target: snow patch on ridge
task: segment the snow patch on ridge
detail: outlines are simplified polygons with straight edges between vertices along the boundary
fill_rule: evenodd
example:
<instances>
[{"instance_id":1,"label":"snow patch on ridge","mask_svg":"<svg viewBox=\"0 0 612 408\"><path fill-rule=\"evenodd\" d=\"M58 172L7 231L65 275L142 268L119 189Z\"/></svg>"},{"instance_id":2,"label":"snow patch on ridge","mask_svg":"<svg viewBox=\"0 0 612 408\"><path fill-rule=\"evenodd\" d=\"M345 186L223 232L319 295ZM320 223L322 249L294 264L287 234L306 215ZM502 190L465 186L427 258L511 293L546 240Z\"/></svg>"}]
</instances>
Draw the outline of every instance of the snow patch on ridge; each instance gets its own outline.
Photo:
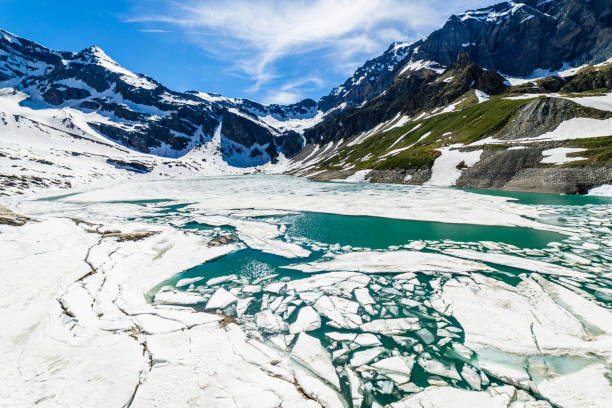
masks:
<instances>
[{"instance_id":1,"label":"snow patch on ridge","mask_svg":"<svg viewBox=\"0 0 612 408\"><path fill-rule=\"evenodd\" d=\"M441 155L436 159L432 168L432 174L431 178L425 185L434 186L449 187L455 185L456 181L461 177L462 170L457 168L462 162L467 167L471 167L479 161L483 150L463 152L458 149L464 145L460 144L455 144L450 146L440 148Z\"/></svg>"}]
</instances>

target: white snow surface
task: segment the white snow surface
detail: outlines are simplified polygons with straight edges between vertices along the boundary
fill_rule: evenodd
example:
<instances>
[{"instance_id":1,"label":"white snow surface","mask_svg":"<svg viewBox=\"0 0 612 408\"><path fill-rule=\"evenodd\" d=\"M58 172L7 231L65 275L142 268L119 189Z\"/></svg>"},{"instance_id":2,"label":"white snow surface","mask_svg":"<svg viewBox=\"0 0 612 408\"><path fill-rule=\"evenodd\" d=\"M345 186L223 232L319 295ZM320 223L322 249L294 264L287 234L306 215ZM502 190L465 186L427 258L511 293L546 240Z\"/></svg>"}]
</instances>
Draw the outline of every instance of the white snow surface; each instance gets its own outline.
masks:
<instances>
[{"instance_id":1,"label":"white snow surface","mask_svg":"<svg viewBox=\"0 0 612 408\"><path fill-rule=\"evenodd\" d=\"M522 226L546 230L564 230L552 225L544 224L531 220L544 213L536 207L517 204L504 197L484 196L463 191L417 186L406 186L398 187L378 184L360 183L357 189L354 184L342 183L324 184L286 176L263 176L225 177L213 177L187 180L179 179L174 180L136 181L95 189L71 196L69 200L81 203L107 201L130 201L180 198L186 202L192 202L191 210L224 210L228 208L236 210L279 210L295 212L316 212L349 215L366 215L390 218L488 225ZM460 205L461 211L451 210Z\"/></svg>"},{"instance_id":2,"label":"white snow surface","mask_svg":"<svg viewBox=\"0 0 612 408\"><path fill-rule=\"evenodd\" d=\"M612 119L603 119L603 120L588 118L573 118L563 122L555 129L551 131L534 138L530 138L507 140L501 140L490 137L474 142L469 146L477 146L487 144L499 144L533 143L547 141L558 141L573 140L589 138L606 137L612 136Z\"/></svg>"},{"instance_id":3,"label":"white snow surface","mask_svg":"<svg viewBox=\"0 0 612 408\"><path fill-rule=\"evenodd\" d=\"M612 119L605 119L601 120L588 118L575 118L563 122L554 130L532 139L536 141L547 140L555 141L560 140L565 140L600 137L612 136Z\"/></svg>"},{"instance_id":4,"label":"white snow surface","mask_svg":"<svg viewBox=\"0 0 612 408\"><path fill-rule=\"evenodd\" d=\"M587 150L582 148L555 148L551 149L543 150L542 154L544 157L541 161L541 163L556 164L561 164L568 163L574 161L586 160L586 158L580 157L568 157L567 154L581 152Z\"/></svg>"},{"instance_id":5,"label":"white snow surface","mask_svg":"<svg viewBox=\"0 0 612 408\"><path fill-rule=\"evenodd\" d=\"M458 148L464 146L460 143L449 146L438 149L442 154L436 159L432 168L432 174L431 179L425 184L432 186L449 187L454 186L456 182L461 176L462 171L456 167L463 161L468 168L479 162L483 150L478 150L466 152L462 152Z\"/></svg>"},{"instance_id":6,"label":"white snow surface","mask_svg":"<svg viewBox=\"0 0 612 408\"><path fill-rule=\"evenodd\" d=\"M573 98L565 98L584 106L590 107L601 110L608 111L612 111L612 93L609 94L598 96L577 97Z\"/></svg>"},{"instance_id":7,"label":"white snow surface","mask_svg":"<svg viewBox=\"0 0 612 408\"><path fill-rule=\"evenodd\" d=\"M478 103L481 103L489 100L490 98L490 96L484 92L479 90L475 89L475 95L476 95L478 99Z\"/></svg>"},{"instance_id":8,"label":"white snow surface","mask_svg":"<svg viewBox=\"0 0 612 408\"><path fill-rule=\"evenodd\" d=\"M602 185L591 189L588 194L590 195L599 196L612 196L612 185Z\"/></svg>"},{"instance_id":9,"label":"white snow surface","mask_svg":"<svg viewBox=\"0 0 612 408\"><path fill-rule=\"evenodd\" d=\"M143 240L120 242L88 231L70 219L43 217L22 227L0 226L0 250L2 254L0 292L2 303L0 346L6 366L0 375L0 398L6 407L44 406L175 407L195 405L210 407L321 407L307 399L296 388L293 364L290 358L245 335L235 323L220 329L220 316L196 311L188 307L148 304L145 296L153 286L181 271L235 250L235 246L209 247L205 238L166 227L120 224L111 227L128 233L152 227L159 233Z\"/></svg>"},{"instance_id":10,"label":"white snow surface","mask_svg":"<svg viewBox=\"0 0 612 408\"><path fill-rule=\"evenodd\" d=\"M411 118L408 116L403 116L398 120L393 125L386 129L386 131L389 131L395 128L398 128L403 126L410 121Z\"/></svg>"}]
</instances>

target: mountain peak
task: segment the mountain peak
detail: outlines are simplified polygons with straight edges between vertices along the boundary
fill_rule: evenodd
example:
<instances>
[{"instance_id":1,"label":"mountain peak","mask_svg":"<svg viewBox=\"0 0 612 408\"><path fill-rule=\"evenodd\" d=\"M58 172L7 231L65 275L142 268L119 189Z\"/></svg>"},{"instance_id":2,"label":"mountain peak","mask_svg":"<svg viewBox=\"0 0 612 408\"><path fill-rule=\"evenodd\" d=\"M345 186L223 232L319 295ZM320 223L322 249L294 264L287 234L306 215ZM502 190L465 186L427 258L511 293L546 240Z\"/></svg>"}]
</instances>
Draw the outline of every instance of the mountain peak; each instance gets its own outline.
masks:
<instances>
[{"instance_id":1,"label":"mountain peak","mask_svg":"<svg viewBox=\"0 0 612 408\"><path fill-rule=\"evenodd\" d=\"M489 7L473 10L469 10L459 14L458 17L462 22L471 19L490 22L497 22L515 14L520 10L526 7L532 8L526 4L521 2L507 1L508 2L499 3Z\"/></svg>"},{"instance_id":2,"label":"mountain peak","mask_svg":"<svg viewBox=\"0 0 612 408\"><path fill-rule=\"evenodd\" d=\"M12 33L2 29L0 29L0 33L2 38L7 41L12 42L19 42L19 37Z\"/></svg>"},{"instance_id":3,"label":"mountain peak","mask_svg":"<svg viewBox=\"0 0 612 408\"><path fill-rule=\"evenodd\" d=\"M100 62L107 61L112 62L116 64L116 62L106 54L106 52L96 45L93 45L83 50L77 54L89 62Z\"/></svg>"}]
</instances>

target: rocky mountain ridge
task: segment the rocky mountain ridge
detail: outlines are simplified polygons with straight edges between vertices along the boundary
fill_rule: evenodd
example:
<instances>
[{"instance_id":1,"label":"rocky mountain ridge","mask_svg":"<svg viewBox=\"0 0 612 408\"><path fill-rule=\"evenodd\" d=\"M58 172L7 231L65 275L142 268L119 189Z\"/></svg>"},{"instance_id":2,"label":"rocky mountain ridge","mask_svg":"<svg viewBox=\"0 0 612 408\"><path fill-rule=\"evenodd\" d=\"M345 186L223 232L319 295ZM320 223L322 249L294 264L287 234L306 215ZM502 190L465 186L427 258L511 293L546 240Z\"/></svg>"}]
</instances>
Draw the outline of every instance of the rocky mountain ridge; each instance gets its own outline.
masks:
<instances>
[{"instance_id":1,"label":"rocky mountain ridge","mask_svg":"<svg viewBox=\"0 0 612 408\"><path fill-rule=\"evenodd\" d=\"M0 34L0 86L13 87L28 94L31 98L25 103L37 107L71 108L100 114L105 120L90 122L90 126L108 138L136 151L170 157L179 157L210 139L222 118L226 119L222 134L233 146L223 152L224 158L231 162L233 153L246 151L255 157L267 154L266 161L275 160L281 152L290 157L301 148L297 131L283 127L282 123L288 120L312 119L317 112L317 104L310 99L291 105L264 105L245 99L225 98L217 95L198 92L181 93L170 90L146 75L134 73L122 67L99 48L94 46L77 53L55 51L3 31ZM252 121L251 127L257 134L235 133L235 121ZM274 126L266 122L267 117L282 125ZM259 147L250 143L257 139ZM263 160L255 159L255 165Z\"/></svg>"},{"instance_id":2,"label":"rocky mountain ridge","mask_svg":"<svg viewBox=\"0 0 612 408\"><path fill-rule=\"evenodd\" d=\"M313 169L351 173L371 163L372 170L387 172L381 177L369 177L374 181L404 181L406 175L388 177L389 172L402 175L406 168L412 171L410 183L429 182L433 165L441 147L419 150L419 143L406 146L407 136L392 140L385 135L391 129L402 129L422 119L432 123L467 108L478 110L494 104L492 111L480 114L495 117L498 102L474 106L492 100L531 94L591 92L601 96L612 87L611 70L597 68L567 68L600 63L612 57L612 4L602 0L529 0L521 3L509 1L451 16L443 27L415 43L394 42L382 55L367 62L350 78L317 102L308 99L292 105L263 105L247 99L226 98L220 95L194 91L176 93L146 75L134 73L124 68L95 46L76 53L53 50L0 30L0 88L9 88L3 119L7 133L28 128L45 129L41 136L59 131L63 138L84 138L91 142L107 144L127 157L105 156L104 160L117 167L150 174L161 162L154 157L186 160L181 164L196 172L222 171L257 171L259 166L275 166L275 170L307 175ZM559 101L542 103L531 111L506 119L517 125L502 137L511 140L537 136L533 130L538 127L550 131L571 119L567 114L577 110ZM475 125L459 118L454 122L457 129ZM24 126L15 119L17 112L31 124ZM165 167L156 173L161 176L173 172ZM518 80L516 76L545 78ZM146 159L136 158L139 154L151 155Z\"/></svg>"},{"instance_id":3,"label":"rocky mountain ridge","mask_svg":"<svg viewBox=\"0 0 612 408\"><path fill-rule=\"evenodd\" d=\"M353 76L322 99L323 106L336 106L344 102L349 106L357 106L381 94L402 74L427 69L441 72L454 63L460 52L466 52L471 60L483 67L510 77L545 76L568 67L599 63L610 58L612 51L612 4L605 0L527 0L522 2L508 1L477 10L470 10L450 17L443 27L421 40L411 43L394 43L380 56L367 62L355 72Z\"/></svg>"}]
</instances>

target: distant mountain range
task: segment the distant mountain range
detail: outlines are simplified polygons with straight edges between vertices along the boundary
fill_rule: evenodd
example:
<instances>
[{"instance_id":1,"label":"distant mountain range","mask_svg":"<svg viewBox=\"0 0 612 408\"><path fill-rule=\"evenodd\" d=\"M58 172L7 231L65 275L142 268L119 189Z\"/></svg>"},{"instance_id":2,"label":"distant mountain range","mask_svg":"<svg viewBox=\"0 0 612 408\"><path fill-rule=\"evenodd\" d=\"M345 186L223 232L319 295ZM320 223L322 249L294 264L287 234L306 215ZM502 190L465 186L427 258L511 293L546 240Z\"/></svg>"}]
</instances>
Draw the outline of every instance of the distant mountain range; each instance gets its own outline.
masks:
<instances>
[{"instance_id":1,"label":"distant mountain range","mask_svg":"<svg viewBox=\"0 0 612 408\"><path fill-rule=\"evenodd\" d=\"M355 138L400 115L413 117L421 112L447 106L470 91L490 95L502 94L510 88L509 78L548 77L568 68L602 63L612 57L612 3L608 0L527 0L521 3L511 1L451 16L443 27L415 43L394 42L382 55L367 62L348 79L317 102L309 99L290 105L265 105L246 99L227 98L220 95L200 92L174 92L146 75L134 73L124 68L95 46L76 53L51 50L43 46L0 30L0 88L12 88L28 96L20 104L33 110L48 109L69 109L83 113L82 120L66 117L61 129L75 129L88 134L96 134L136 152L170 158L179 158L207 147L218 133L218 146L208 152L231 167L244 168L278 163L294 157L292 168L300 167L315 148L320 152L309 158L307 167L330 157L319 154L328 146L328 153L341 147L337 142ZM337 143L332 150L329 143Z\"/></svg>"},{"instance_id":2,"label":"distant mountain range","mask_svg":"<svg viewBox=\"0 0 612 408\"><path fill-rule=\"evenodd\" d=\"M324 107L333 107L345 102L350 106L358 105L380 94L392 84L395 78L408 72L426 69L442 70L455 62L460 52L466 52L472 60L485 68L512 77L544 76L567 67L598 63L609 59L612 55L612 3L605 0L528 0L523 2L503 2L487 8L467 11L450 17L444 26L427 37L414 43L393 43L383 55L369 61L342 85L334 89L330 95L321 99Z\"/></svg>"}]
</instances>

